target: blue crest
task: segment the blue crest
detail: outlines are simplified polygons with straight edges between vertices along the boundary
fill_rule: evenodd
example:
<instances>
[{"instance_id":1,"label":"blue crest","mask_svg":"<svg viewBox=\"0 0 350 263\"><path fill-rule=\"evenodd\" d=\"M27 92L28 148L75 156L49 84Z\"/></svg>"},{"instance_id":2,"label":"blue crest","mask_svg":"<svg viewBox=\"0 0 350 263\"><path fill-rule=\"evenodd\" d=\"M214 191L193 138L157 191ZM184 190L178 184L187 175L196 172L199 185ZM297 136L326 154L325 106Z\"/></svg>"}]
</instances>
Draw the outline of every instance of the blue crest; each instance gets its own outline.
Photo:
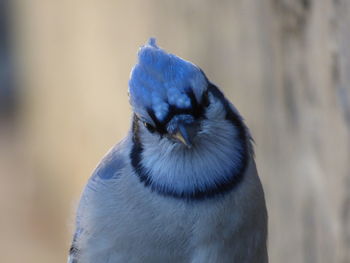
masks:
<instances>
[{"instance_id":1,"label":"blue crest","mask_svg":"<svg viewBox=\"0 0 350 263\"><path fill-rule=\"evenodd\" d=\"M170 105L182 109L191 108L191 101L187 94L189 90L193 91L197 101L200 101L203 92L206 88L207 84L206 78L197 66L172 54L170 54L157 46L154 38L151 38L147 44L140 48L138 55L138 62L133 68L129 82L129 86L130 102L135 113L149 121L151 121L148 115L148 110L152 110L159 121L162 121L168 114Z\"/></svg>"}]
</instances>

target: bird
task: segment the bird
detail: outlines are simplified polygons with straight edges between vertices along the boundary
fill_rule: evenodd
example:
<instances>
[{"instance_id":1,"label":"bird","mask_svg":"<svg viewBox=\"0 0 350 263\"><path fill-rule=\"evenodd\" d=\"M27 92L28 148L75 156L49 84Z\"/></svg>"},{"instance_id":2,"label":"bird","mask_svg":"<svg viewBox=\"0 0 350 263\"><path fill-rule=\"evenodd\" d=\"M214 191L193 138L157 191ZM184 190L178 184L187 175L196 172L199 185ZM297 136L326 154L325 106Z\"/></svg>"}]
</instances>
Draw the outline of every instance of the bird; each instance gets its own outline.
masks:
<instances>
[{"instance_id":1,"label":"bird","mask_svg":"<svg viewBox=\"0 0 350 263\"><path fill-rule=\"evenodd\" d=\"M132 110L131 127L125 138L115 145L102 159L85 186L77 209L74 236L68 258L68 263L156 263L160 262L179 263L224 263L228 262L253 263L268 263L267 242L267 224L268 218L263 188L259 178L254 158L254 143L252 137L239 112L216 85L209 81L203 70L194 64L164 50L157 45L155 38L151 38L138 50L138 61L131 71L128 87L129 100Z\"/></svg>"}]
</instances>

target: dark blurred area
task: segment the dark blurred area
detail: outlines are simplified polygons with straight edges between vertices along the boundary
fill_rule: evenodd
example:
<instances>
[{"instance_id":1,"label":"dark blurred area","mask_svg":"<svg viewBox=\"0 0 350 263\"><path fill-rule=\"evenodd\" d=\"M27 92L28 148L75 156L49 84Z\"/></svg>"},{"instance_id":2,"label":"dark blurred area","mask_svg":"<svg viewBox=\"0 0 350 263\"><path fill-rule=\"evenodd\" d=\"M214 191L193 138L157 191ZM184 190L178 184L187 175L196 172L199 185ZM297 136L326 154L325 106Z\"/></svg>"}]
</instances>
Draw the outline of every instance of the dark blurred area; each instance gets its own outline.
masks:
<instances>
[{"instance_id":1,"label":"dark blurred area","mask_svg":"<svg viewBox=\"0 0 350 263\"><path fill-rule=\"evenodd\" d=\"M257 166L265 190L269 214L269 246L270 262L297 263L350 263L350 7L350 0L225 0L221 1L195 0L161 1L124 0L0 0L0 258L0 262L48 262L52 263L65 262L71 239L75 207L85 183L98 162L111 147L125 136L129 128L131 114L127 94L129 73L136 60L137 49L153 36L161 47L198 65L205 71L209 79L221 88L243 115L254 137Z\"/></svg>"},{"instance_id":2,"label":"dark blurred area","mask_svg":"<svg viewBox=\"0 0 350 263\"><path fill-rule=\"evenodd\" d=\"M15 117L16 110L17 104L17 91L15 86L13 62L13 53L11 42L10 32L9 1L7 0L0 0L0 121L9 121Z\"/></svg>"}]
</instances>

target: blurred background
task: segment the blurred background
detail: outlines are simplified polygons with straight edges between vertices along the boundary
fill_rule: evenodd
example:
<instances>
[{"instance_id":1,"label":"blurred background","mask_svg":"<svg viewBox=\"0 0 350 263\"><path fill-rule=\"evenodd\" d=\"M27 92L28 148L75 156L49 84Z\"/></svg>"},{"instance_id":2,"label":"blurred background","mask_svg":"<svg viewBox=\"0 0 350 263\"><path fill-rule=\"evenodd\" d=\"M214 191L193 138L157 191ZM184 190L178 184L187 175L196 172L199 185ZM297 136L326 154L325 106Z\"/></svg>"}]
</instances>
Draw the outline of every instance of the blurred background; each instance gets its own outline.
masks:
<instances>
[{"instance_id":1,"label":"blurred background","mask_svg":"<svg viewBox=\"0 0 350 263\"><path fill-rule=\"evenodd\" d=\"M206 0L150 1L134 0L0 0L0 262L36 262L65 262L73 228L74 210L85 182L105 152L125 135L129 128L130 110L127 94L129 72L136 61L137 49L151 36L156 37L160 46L199 65L211 80L219 86L242 113L255 139L257 165L265 189L269 213L269 246L270 262L299 263L314 263L350 262L350 19L350 0L234 0L212 1Z\"/></svg>"}]
</instances>

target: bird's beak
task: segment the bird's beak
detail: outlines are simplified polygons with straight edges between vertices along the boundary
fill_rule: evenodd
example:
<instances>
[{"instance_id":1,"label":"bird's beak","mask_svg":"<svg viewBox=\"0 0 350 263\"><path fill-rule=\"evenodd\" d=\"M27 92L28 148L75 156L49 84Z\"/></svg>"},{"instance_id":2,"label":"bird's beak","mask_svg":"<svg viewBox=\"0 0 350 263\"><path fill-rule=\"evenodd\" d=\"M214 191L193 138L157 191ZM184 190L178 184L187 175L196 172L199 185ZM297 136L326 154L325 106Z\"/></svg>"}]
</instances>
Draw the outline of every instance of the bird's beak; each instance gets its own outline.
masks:
<instances>
[{"instance_id":1,"label":"bird's beak","mask_svg":"<svg viewBox=\"0 0 350 263\"><path fill-rule=\"evenodd\" d=\"M174 138L178 140L186 146L190 148L191 147L193 142L193 138L196 133L196 131L197 129L192 125L179 124L178 127L178 129L176 133L172 135Z\"/></svg>"}]
</instances>

